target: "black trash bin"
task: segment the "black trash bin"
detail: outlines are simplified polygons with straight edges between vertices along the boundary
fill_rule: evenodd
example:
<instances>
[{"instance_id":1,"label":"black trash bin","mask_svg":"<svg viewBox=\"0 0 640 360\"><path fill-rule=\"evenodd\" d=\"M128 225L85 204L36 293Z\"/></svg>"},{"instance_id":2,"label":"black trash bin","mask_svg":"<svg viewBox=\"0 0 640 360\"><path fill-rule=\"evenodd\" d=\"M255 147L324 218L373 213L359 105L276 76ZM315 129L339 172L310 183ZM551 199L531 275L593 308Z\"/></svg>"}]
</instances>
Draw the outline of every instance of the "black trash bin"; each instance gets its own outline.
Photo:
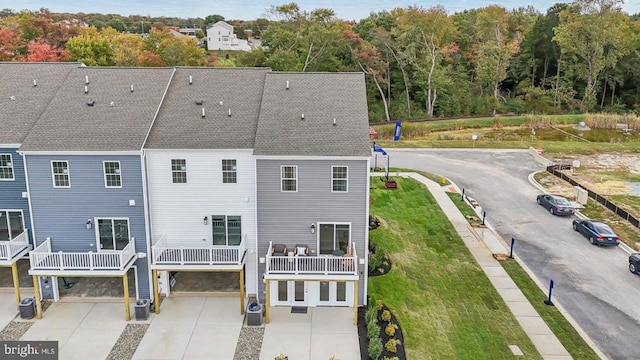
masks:
<instances>
[{"instance_id":1,"label":"black trash bin","mask_svg":"<svg viewBox=\"0 0 640 360\"><path fill-rule=\"evenodd\" d=\"M247 310L247 325L252 326L258 326L262 325L262 305L256 302L253 302L248 305Z\"/></svg>"},{"instance_id":2,"label":"black trash bin","mask_svg":"<svg viewBox=\"0 0 640 360\"><path fill-rule=\"evenodd\" d=\"M150 310L150 301L147 299L140 299L142 300L137 300L135 304L135 314L136 320L147 320L149 316Z\"/></svg>"},{"instance_id":3,"label":"black trash bin","mask_svg":"<svg viewBox=\"0 0 640 360\"><path fill-rule=\"evenodd\" d=\"M22 300L21 301L19 307L20 313L20 317L23 319L31 319L35 316L36 312L36 308L34 298L26 298Z\"/></svg>"}]
</instances>

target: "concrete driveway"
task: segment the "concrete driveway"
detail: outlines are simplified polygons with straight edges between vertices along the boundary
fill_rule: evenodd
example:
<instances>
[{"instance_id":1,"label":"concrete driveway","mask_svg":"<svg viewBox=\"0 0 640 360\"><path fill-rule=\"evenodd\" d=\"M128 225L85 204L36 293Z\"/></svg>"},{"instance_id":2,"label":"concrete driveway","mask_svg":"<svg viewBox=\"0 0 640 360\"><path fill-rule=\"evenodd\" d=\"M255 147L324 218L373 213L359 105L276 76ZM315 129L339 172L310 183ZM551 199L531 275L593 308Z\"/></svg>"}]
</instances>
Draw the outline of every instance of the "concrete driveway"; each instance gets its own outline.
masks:
<instances>
[{"instance_id":1,"label":"concrete driveway","mask_svg":"<svg viewBox=\"0 0 640 360\"><path fill-rule=\"evenodd\" d=\"M561 218L551 215L535 202L535 196L540 192L529 183L527 177L531 172L543 169L523 150L496 150L462 149L453 150L431 149L411 149L393 150L385 149L390 155L390 166L422 170L448 177L464 189L466 194L478 200L487 214L487 219L505 239L516 238L515 252L534 273L541 283L548 284L550 279L555 280L554 297L562 305L606 355L613 359L634 359L639 357L637 350L637 336L640 332L640 308L636 303L640 297L640 277L630 274L627 268L627 255L618 248L603 248L590 245L586 239L571 229L572 217Z\"/></svg>"},{"instance_id":2,"label":"concrete driveway","mask_svg":"<svg viewBox=\"0 0 640 360\"><path fill-rule=\"evenodd\" d=\"M262 349L259 360L273 360L276 355L284 354L290 359L328 360L333 356L339 359L349 360L356 360L361 358L359 346L357 327L353 323L353 308L321 307L310 307L307 314L291 314L291 307L272 307L270 311L271 321L265 327Z\"/></svg>"}]
</instances>

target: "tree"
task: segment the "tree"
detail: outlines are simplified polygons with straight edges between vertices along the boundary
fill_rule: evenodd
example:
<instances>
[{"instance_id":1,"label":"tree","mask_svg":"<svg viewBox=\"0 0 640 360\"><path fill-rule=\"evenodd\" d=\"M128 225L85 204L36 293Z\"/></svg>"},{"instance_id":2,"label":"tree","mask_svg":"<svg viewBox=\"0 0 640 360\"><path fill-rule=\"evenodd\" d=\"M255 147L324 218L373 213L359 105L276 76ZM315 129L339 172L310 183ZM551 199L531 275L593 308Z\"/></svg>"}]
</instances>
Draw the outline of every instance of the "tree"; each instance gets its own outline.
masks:
<instances>
[{"instance_id":1,"label":"tree","mask_svg":"<svg viewBox=\"0 0 640 360\"><path fill-rule=\"evenodd\" d=\"M633 37L628 16L622 13L619 6L623 0L576 0L570 7L560 13L560 24L554 29L555 33L554 39L559 45L563 54L576 57L575 69L577 77L586 82L582 103L585 110L591 110L595 104L595 95L599 77L606 68L614 68L619 59L632 51Z\"/></svg>"},{"instance_id":2,"label":"tree","mask_svg":"<svg viewBox=\"0 0 640 360\"><path fill-rule=\"evenodd\" d=\"M8 24L0 27L0 61L10 61L15 59L17 55L17 48L20 39L19 32L17 28L17 24Z\"/></svg>"},{"instance_id":3,"label":"tree","mask_svg":"<svg viewBox=\"0 0 640 360\"><path fill-rule=\"evenodd\" d=\"M89 66L109 66L114 65L113 56L113 48L111 43L115 36L115 30L108 31L110 28L100 31L95 27L92 26L84 29L81 34L70 39L66 45L74 60L79 61Z\"/></svg>"},{"instance_id":4,"label":"tree","mask_svg":"<svg viewBox=\"0 0 640 360\"><path fill-rule=\"evenodd\" d=\"M444 72L443 60L448 51L452 49L455 32L452 19L448 16L444 7L438 6L426 10L419 7L409 7L399 18L397 24L393 31L396 37L401 57L407 60L414 70L414 84L416 81L424 83L423 90L425 94L425 108L428 116L433 116L439 87L446 79Z\"/></svg>"},{"instance_id":5,"label":"tree","mask_svg":"<svg viewBox=\"0 0 640 360\"><path fill-rule=\"evenodd\" d=\"M144 40L144 50L150 51L158 55L167 66L203 66L206 62L204 49L197 47L197 40L186 37L175 37L167 30L151 29L149 37Z\"/></svg>"},{"instance_id":6,"label":"tree","mask_svg":"<svg viewBox=\"0 0 640 360\"><path fill-rule=\"evenodd\" d=\"M50 45L45 43L39 43L35 41L31 41L28 45L28 53L26 57L26 62L59 62L67 59L69 56L68 52L60 52L55 49Z\"/></svg>"}]
</instances>

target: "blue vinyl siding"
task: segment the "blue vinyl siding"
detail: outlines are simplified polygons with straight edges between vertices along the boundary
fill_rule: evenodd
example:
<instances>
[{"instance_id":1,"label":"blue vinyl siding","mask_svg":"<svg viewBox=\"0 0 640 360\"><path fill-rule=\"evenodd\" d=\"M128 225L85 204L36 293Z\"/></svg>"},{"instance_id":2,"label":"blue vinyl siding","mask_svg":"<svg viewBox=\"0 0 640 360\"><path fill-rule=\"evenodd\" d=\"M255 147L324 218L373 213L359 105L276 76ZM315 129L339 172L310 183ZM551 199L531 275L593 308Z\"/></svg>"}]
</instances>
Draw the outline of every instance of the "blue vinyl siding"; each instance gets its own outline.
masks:
<instances>
[{"instance_id":1,"label":"blue vinyl siding","mask_svg":"<svg viewBox=\"0 0 640 360\"><path fill-rule=\"evenodd\" d=\"M130 237L135 237L136 252L147 252L145 225L141 165L140 156L115 156L93 155L79 156L55 155L26 155L33 214L35 225L36 243L40 244L50 236L53 251L82 252L97 251L96 226L95 221L91 230L86 228L87 219L102 218L129 218ZM51 170L51 161L68 161L71 188L54 188ZM103 161L120 161L122 188L105 188ZM137 260L139 290L141 298L149 298L148 266L146 258ZM135 206L128 205L130 200L135 200Z\"/></svg>"},{"instance_id":2,"label":"blue vinyl siding","mask_svg":"<svg viewBox=\"0 0 640 360\"><path fill-rule=\"evenodd\" d=\"M27 191L24 169L23 157L17 153L15 148L0 148L0 153L8 153L12 155L14 179L13 181L0 181L0 210L10 209L15 210L21 209L23 212L24 227L30 231L28 231L29 239L33 239L31 231L31 219L29 209L28 199L22 197L22 193Z\"/></svg>"},{"instance_id":3,"label":"blue vinyl siding","mask_svg":"<svg viewBox=\"0 0 640 360\"><path fill-rule=\"evenodd\" d=\"M256 161L257 183L257 209L258 253L261 258L267 253L269 242L284 244L291 248L298 244L307 244L312 249L317 251L317 227L315 235L310 233L310 225L319 223L351 223L351 241L355 243L358 258L365 258L367 241L365 228L368 224L367 204L368 198L367 178L368 174L367 162L363 160L261 160ZM296 165L298 170L297 192L281 192L281 165ZM348 192L332 192L332 182L331 178L332 166L348 166ZM360 276L359 285L359 304L363 304L364 296L364 276ZM264 273L266 264L259 264L259 279ZM361 274L367 270L365 265L358 265ZM260 291L264 292L264 285L260 282Z\"/></svg>"}]
</instances>

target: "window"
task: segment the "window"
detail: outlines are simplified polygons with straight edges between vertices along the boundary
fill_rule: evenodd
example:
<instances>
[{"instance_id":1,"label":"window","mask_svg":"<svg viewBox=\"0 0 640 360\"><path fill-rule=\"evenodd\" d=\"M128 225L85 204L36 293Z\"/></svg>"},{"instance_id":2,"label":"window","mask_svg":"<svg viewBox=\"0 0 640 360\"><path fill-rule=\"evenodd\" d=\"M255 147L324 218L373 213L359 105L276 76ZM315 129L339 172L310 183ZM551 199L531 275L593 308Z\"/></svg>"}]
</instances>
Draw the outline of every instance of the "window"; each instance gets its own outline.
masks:
<instances>
[{"instance_id":1,"label":"window","mask_svg":"<svg viewBox=\"0 0 640 360\"><path fill-rule=\"evenodd\" d=\"M0 154L0 180L14 180L14 173L12 159L12 155L10 154Z\"/></svg>"},{"instance_id":2,"label":"window","mask_svg":"<svg viewBox=\"0 0 640 360\"><path fill-rule=\"evenodd\" d=\"M68 161L53 161L51 162L53 181L53 187L70 187L70 181L69 168Z\"/></svg>"},{"instance_id":3,"label":"window","mask_svg":"<svg viewBox=\"0 0 640 360\"><path fill-rule=\"evenodd\" d=\"M104 169L105 187L110 188L122 188L120 165L120 161L104 161L103 163Z\"/></svg>"},{"instance_id":4,"label":"window","mask_svg":"<svg viewBox=\"0 0 640 360\"><path fill-rule=\"evenodd\" d=\"M346 253L350 244L350 224L333 224L321 223L319 226L319 244L320 254L333 254L336 252L342 252L342 254Z\"/></svg>"},{"instance_id":5,"label":"window","mask_svg":"<svg viewBox=\"0 0 640 360\"><path fill-rule=\"evenodd\" d=\"M347 192L348 186L348 167L344 166L332 166L332 192Z\"/></svg>"},{"instance_id":6,"label":"window","mask_svg":"<svg viewBox=\"0 0 640 360\"><path fill-rule=\"evenodd\" d=\"M223 183L237 183L236 162L236 160L222 160L222 167Z\"/></svg>"},{"instance_id":7,"label":"window","mask_svg":"<svg viewBox=\"0 0 640 360\"><path fill-rule=\"evenodd\" d=\"M97 227L96 231L98 240L99 250L122 250L129 242L129 226L128 219L100 218L97 221Z\"/></svg>"},{"instance_id":8,"label":"window","mask_svg":"<svg viewBox=\"0 0 640 360\"><path fill-rule=\"evenodd\" d=\"M282 165L281 168L281 191L288 191L297 192L297 166Z\"/></svg>"},{"instance_id":9,"label":"window","mask_svg":"<svg viewBox=\"0 0 640 360\"><path fill-rule=\"evenodd\" d=\"M186 163L186 159L171 159L172 177L172 183L187 183Z\"/></svg>"},{"instance_id":10,"label":"window","mask_svg":"<svg viewBox=\"0 0 640 360\"><path fill-rule=\"evenodd\" d=\"M238 246L241 242L241 217L237 216L211 215L212 223L212 229L213 245Z\"/></svg>"},{"instance_id":11,"label":"window","mask_svg":"<svg viewBox=\"0 0 640 360\"><path fill-rule=\"evenodd\" d=\"M16 237L21 234L24 230L23 216L22 211L18 210L13 211L11 210L0 210L0 241L7 241L12 239Z\"/></svg>"},{"instance_id":12,"label":"window","mask_svg":"<svg viewBox=\"0 0 640 360\"><path fill-rule=\"evenodd\" d=\"M339 301L343 302L346 301L346 282L338 282L336 285L336 300Z\"/></svg>"}]
</instances>

